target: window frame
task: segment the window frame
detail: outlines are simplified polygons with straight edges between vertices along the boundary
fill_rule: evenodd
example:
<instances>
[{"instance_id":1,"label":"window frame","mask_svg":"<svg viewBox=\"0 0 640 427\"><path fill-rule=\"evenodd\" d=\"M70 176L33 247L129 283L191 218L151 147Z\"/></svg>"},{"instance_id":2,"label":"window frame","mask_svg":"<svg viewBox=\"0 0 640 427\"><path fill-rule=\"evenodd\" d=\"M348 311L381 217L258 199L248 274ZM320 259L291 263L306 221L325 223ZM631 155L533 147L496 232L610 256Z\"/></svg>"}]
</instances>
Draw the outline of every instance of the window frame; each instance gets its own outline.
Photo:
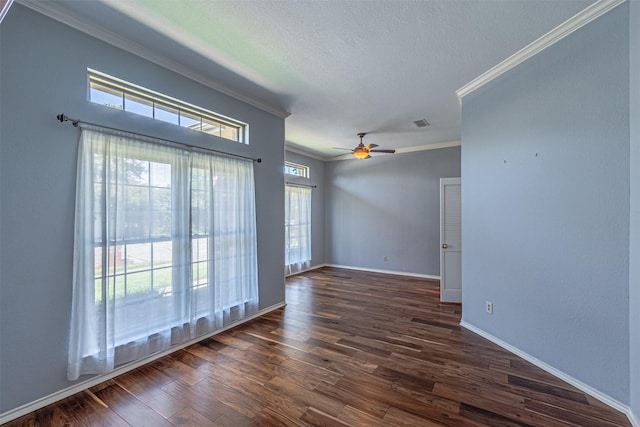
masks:
<instances>
[{"instance_id":1,"label":"window frame","mask_svg":"<svg viewBox=\"0 0 640 427\"><path fill-rule=\"evenodd\" d=\"M307 166L299 164L293 162L285 161L284 168L284 173L287 175L293 176L301 178L305 178L310 179L310 168ZM289 171L300 171L302 174L292 173Z\"/></svg>"},{"instance_id":2,"label":"window frame","mask_svg":"<svg viewBox=\"0 0 640 427\"><path fill-rule=\"evenodd\" d=\"M91 68L87 68L87 98L92 103L170 123L182 127L242 144L249 144L249 124L240 121L152 90L118 78ZM116 98L120 98L120 104L112 104L101 102L92 96L94 90L100 93L107 93ZM126 107L127 103L146 104L151 108L151 114L145 114ZM166 118L160 118L160 111L177 116L175 122ZM191 121L190 125L182 122L183 118ZM199 120L199 125L195 125Z\"/></svg>"}]
</instances>

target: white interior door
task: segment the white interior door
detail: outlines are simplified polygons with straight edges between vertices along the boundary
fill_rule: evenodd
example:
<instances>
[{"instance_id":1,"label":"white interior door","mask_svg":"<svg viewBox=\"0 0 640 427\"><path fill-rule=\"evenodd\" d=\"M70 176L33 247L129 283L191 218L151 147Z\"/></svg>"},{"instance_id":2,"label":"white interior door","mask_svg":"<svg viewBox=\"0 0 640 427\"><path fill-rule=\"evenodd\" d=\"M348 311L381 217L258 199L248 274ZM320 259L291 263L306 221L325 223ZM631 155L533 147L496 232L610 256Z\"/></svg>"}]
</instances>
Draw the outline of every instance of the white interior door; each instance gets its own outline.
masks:
<instances>
[{"instance_id":1,"label":"white interior door","mask_svg":"<svg viewBox=\"0 0 640 427\"><path fill-rule=\"evenodd\" d=\"M440 178L440 237L441 242L440 255L440 301L460 303L462 295L461 260L461 178Z\"/></svg>"}]
</instances>

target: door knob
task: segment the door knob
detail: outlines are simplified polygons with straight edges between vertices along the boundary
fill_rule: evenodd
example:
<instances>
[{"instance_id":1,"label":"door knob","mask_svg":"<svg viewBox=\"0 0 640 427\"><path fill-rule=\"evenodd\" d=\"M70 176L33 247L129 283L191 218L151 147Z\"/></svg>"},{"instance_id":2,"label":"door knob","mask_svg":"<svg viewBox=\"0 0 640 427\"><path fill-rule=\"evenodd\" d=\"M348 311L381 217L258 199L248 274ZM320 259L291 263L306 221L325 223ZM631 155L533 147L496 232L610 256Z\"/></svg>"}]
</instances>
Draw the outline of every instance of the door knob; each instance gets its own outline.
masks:
<instances>
[{"instance_id":1,"label":"door knob","mask_svg":"<svg viewBox=\"0 0 640 427\"><path fill-rule=\"evenodd\" d=\"M443 243L442 246L442 248L446 249L447 247L448 249L448 245L445 243Z\"/></svg>"}]
</instances>

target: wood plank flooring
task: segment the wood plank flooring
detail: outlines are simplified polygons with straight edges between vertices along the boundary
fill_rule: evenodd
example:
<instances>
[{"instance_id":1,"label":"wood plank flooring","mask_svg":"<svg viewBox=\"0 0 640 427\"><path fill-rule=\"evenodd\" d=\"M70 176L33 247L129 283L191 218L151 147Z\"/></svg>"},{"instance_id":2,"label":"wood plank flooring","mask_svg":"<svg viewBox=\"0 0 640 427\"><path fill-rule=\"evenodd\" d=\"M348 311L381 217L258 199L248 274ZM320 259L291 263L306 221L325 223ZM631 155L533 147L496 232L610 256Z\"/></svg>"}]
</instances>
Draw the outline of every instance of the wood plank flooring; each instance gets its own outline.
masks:
<instances>
[{"instance_id":1,"label":"wood plank flooring","mask_svg":"<svg viewBox=\"0 0 640 427\"><path fill-rule=\"evenodd\" d=\"M286 290L287 307L242 325L11 422L7 426L272 426L569 426L631 426L624 415L480 337L460 327L460 305L439 303L439 283L435 281L333 268L323 268L288 278Z\"/></svg>"}]
</instances>

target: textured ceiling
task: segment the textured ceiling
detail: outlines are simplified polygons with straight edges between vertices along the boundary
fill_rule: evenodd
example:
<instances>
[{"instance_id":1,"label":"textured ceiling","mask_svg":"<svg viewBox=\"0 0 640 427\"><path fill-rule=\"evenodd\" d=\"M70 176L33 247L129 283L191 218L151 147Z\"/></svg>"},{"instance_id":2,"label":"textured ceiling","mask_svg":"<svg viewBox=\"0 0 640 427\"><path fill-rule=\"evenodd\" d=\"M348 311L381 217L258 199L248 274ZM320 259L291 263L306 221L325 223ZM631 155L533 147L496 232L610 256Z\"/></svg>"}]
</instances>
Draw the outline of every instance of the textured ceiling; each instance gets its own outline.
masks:
<instances>
[{"instance_id":1,"label":"textured ceiling","mask_svg":"<svg viewBox=\"0 0 640 427\"><path fill-rule=\"evenodd\" d=\"M91 1L57 0L48 4L82 18L85 23L118 34L157 54L179 63L242 96L291 114L286 120L286 145L326 159L342 153L331 147L353 148L358 142L356 132L369 132L364 143L377 143L382 148L406 148L460 139L460 106L454 91L591 4L592 0L435 0L410 1L390 0L310 0L306 1L238 0L111 0ZM432 125L418 129L412 121L425 119Z\"/></svg>"}]
</instances>

